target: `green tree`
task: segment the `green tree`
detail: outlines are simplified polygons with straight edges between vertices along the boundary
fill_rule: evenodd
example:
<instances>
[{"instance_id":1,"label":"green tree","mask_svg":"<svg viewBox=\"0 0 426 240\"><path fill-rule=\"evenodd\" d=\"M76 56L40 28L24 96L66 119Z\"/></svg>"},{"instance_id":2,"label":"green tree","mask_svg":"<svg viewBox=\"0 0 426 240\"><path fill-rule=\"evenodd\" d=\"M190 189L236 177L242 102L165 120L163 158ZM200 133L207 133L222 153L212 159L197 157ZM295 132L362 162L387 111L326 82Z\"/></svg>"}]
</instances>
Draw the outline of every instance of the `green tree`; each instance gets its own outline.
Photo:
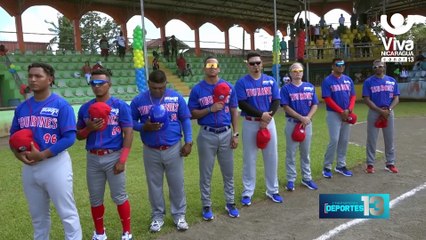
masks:
<instances>
[{"instance_id":1,"label":"green tree","mask_svg":"<svg viewBox=\"0 0 426 240\"><path fill-rule=\"evenodd\" d=\"M51 26L47 29L50 31L57 36L53 37L50 41L50 44L58 43L58 49L63 50L74 50L74 38L73 27L71 21L66 18L62 15L58 13L57 18L58 19L57 24L52 21L50 22L46 20L45 21L45 22L50 24Z\"/></svg>"},{"instance_id":2,"label":"green tree","mask_svg":"<svg viewBox=\"0 0 426 240\"><path fill-rule=\"evenodd\" d=\"M99 42L103 34L108 38L106 39L112 39L120 33L120 29L116 23L111 19L107 17L103 17L97 12L88 12L87 14L83 15L80 21L81 42L83 51L87 51L93 54L97 53L99 48ZM74 50L74 31L73 26L70 20L63 16L58 14L58 23L57 25L53 22L44 21L52 25L48 30L56 35L51 41L51 43L58 43L58 48L61 50Z\"/></svg>"},{"instance_id":3,"label":"green tree","mask_svg":"<svg viewBox=\"0 0 426 240\"><path fill-rule=\"evenodd\" d=\"M410 30L407 33L397 36L397 39L402 40L406 40L408 39L413 40L415 47L420 50L421 49L425 47L426 47L426 22L422 23L420 23L414 24Z\"/></svg>"}]
</instances>

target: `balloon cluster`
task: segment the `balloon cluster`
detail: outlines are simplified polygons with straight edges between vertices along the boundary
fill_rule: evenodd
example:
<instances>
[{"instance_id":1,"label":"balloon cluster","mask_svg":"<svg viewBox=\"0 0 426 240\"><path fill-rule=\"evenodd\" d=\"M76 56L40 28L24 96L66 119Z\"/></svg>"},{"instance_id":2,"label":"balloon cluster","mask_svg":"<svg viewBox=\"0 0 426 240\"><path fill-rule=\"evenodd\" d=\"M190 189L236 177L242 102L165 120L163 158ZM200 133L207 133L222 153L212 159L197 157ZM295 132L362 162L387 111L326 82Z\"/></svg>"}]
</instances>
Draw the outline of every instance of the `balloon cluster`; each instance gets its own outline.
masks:
<instances>
[{"instance_id":1,"label":"balloon cluster","mask_svg":"<svg viewBox=\"0 0 426 240\"><path fill-rule=\"evenodd\" d=\"M144 50L144 35L141 27L140 26L136 26L133 32L133 59L135 70L136 80L136 84L140 92L147 91L146 75L144 65L145 67L144 53L143 48Z\"/></svg>"},{"instance_id":2,"label":"balloon cluster","mask_svg":"<svg viewBox=\"0 0 426 240\"><path fill-rule=\"evenodd\" d=\"M10 64L9 69L8 71L12 74L13 74L20 70L20 67L13 64Z\"/></svg>"},{"instance_id":3,"label":"balloon cluster","mask_svg":"<svg viewBox=\"0 0 426 240\"><path fill-rule=\"evenodd\" d=\"M278 35L275 35L274 39L273 40L273 57L272 74L276 81L279 81L280 77L280 40Z\"/></svg>"}]
</instances>

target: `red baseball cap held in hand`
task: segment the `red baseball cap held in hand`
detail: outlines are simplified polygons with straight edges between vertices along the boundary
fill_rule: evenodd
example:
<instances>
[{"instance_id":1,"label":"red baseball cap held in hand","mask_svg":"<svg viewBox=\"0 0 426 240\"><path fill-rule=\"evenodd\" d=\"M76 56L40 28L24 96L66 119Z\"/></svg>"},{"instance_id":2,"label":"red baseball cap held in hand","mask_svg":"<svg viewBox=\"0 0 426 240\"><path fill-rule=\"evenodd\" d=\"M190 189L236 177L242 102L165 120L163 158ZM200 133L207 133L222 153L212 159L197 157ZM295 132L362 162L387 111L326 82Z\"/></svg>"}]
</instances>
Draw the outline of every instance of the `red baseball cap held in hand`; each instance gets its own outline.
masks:
<instances>
[{"instance_id":1,"label":"red baseball cap held in hand","mask_svg":"<svg viewBox=\"0 0 426 240\"><path fill-rule=\"evenodd\" d=\"M213 99L214 103L219 102L226 103L229 97L231 90L228 84L224 82L223 82L216 85L213 91Z\"/></svg>"},{"instance_id":2,"label":"red baseball cap held in hand","mask_svg":"<svg viewBox=\"0 0 426 240\"><path fill-rule=\"evenodd\" d=\"M258 148L262 149L266 148L271 138L271 135L268 129L266 128L262 128L258 130L257 134L256 143Z\"/></svg>"},{"instance_id":3,"label":"red baseball cap held in hand","mask_svg":"<svg viewBox=\"0 0 426 240\"><path fill-rule=\"evenodd\" d=\"M306 136L305 130L302 124L303 123L297 123L294 128L294 129L292 133L292 139L297 142L303 142Z\"/></svg>"},{"instance_id":4,"label":"red baseball cap held in hand","mask_svg":"<svg viewBox=\"0 0 426 240\"><path fill-rule=\"evenodd\" d=\"M10 137L9 141L10 147L18 151L18 152L31 151L31 142L33 142L35 147L39 150L39 148L38 144L34 141L33 136L31 129L22 129L18 131L17 131L13 134Z\"/></svg>"},{"instance_id":5,"label":"red baseball cap held in hand","mask_svg":"<svg viewBox=\"0 0 426 240\"><path fill-rule=\"evenodd\" d=\"M96 102L90 106L88 111L91 119L100 118L104 120L104 124L100 130L101 131L105 130L108 124L108 118L110 114L111 110L111 107L107 104L104 102Z\"/></svg>"},{"instance_id":6,"label":"red baseball cap held in hand","mask_svg":"<svg viewBox=\"0 0 426 240\"><path fill-rule=\"evenodd\" d=\"M379 116L376 121L375 123L375 127L378 128L386 128L388 123L388 121L385 117L381 116Z\"/></svg>"},{"instance_id":7,"label":"red baseball cap held in hand","mask_svg":"<svg viewBox=\"0 0 426 240\"><path fill-rule=\"evenodd\" d=\"M355 124L357 120L357 115L355 113L351 113L348 115L347 122L350 124Z\"/></svg>"}]
</instances>

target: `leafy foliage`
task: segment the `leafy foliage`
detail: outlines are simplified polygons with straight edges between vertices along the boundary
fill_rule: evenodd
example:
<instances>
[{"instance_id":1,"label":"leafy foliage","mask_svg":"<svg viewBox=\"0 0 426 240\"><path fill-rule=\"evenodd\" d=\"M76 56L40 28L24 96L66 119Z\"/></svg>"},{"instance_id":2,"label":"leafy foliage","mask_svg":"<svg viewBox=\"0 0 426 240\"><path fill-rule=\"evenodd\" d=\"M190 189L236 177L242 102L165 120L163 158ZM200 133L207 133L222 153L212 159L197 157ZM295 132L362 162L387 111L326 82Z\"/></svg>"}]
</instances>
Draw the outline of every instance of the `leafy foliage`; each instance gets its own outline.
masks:
<instances>
[{"instance_id":1,"label":"leafy foliage","mask_svg":"<svg viewBox=\"0 0 426 240\"><path fill-rule=\"evenodd\" d=\"M93 54L98 52L99 46L99 41L104 34L107 39L112 39L120 33L120 29L116 23L111 19L107 17L102 17L100 13L91 11L85 14L80 20L81 42L83 51L87 51ZM50 22L45 20L45 22L51 24L49 30L57 36L51 39L50 43L58 43L58 48L61 50L74 50L74 30L72 22L63 15L58 14L57 18L58 18L57 24L52 21Z\"/></svg>"}]
</instances>

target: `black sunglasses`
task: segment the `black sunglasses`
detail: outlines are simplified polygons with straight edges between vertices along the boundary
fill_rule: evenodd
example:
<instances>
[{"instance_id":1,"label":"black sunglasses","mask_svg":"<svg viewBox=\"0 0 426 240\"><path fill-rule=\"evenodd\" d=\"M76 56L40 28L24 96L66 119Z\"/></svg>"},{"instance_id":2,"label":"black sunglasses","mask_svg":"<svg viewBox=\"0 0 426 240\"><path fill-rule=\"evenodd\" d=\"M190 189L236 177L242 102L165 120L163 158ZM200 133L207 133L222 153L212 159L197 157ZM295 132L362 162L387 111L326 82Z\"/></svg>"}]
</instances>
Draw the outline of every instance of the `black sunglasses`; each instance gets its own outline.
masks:
<instances>
[{"instance_id":1,"label":"black sunglasses","mask_svg":"<svg viewBox=\"0 0 426 240\"><path fill-rule=\"evenodd\" d=\"M384 68L384 66L380 65L378 66L374 66L373 69L382 68Z\"/></svg>"},{"instance_id":2,"label":"black sunglasses","mask_svg":"<svg viewBox=\"0 0 426 240\"><path fill-rule=\"evenodd\" d=\"M250 66L259 65L263 62L259 61L257 62L249 62L249 64Z\"/></svg>"}]
</instances>

